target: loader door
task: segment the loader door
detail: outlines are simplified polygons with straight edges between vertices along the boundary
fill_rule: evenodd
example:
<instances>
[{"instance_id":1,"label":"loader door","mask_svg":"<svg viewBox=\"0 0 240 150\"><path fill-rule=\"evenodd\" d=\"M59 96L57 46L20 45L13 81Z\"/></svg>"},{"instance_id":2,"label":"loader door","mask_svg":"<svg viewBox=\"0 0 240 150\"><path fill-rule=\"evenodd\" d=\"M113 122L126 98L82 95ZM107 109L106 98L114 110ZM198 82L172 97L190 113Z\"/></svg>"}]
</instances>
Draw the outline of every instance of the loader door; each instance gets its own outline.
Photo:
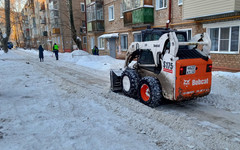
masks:
<instances>
[{"instance_id":1,"label":"loader door","mask_svg":"<svg viewBox=\"0 0 240 150\"><path fill-rule=\"evenodd\" d=\"M144 49L140 50L139 58L138 60L138 64L140 68L145 69L152 72L159 74L160 73L160 69L159 67L155 65L152 51L151 51L148 49Z\"/></svg>"}]
</instances>

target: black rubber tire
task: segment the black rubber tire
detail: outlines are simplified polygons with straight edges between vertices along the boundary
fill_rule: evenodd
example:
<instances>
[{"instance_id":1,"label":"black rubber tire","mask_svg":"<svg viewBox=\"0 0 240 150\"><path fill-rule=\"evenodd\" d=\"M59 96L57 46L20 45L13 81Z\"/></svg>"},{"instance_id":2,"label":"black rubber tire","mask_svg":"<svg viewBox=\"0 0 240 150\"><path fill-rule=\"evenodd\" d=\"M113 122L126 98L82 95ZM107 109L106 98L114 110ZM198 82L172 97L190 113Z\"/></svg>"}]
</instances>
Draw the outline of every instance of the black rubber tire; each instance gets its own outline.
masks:
<instances>
[{"instance_id":1,"label":"black rubber tire","mask_svg":"<svg viewBox=\"0 0 240 150\"><path fill-rule=\"evenodd\" d=\"M122 90L124 94L130 97L137 98L138 94L137 91L138 93L138 88L139 76L135 70L133 69L125 69L127 70L123 71L121 78ZM124 79L124 77L129 79L130 86L129 89L123 88L125 87L123 79Z\"/></svg>"},{"instance_id":2,"label":"black rubber tire","mask_svg":"<svg viewBox=\"0 0 240 150\"><path fill-rule=\"evenodd\" d=\"M155 107L159 106L162 102L162 97L163 99L162 92L160 83L157 78L151 77L145 77L141 79L139 83L138 89L139 99L140 97L140 102L142 102L142 103L151 107ZM147 86L149 90L148 97L149 95L149 99L147 100L143 98L144 94L143 94L144 92L141 93L141 91L144 87L144 86L146 87Z\"/></svg>"}]
</instances>

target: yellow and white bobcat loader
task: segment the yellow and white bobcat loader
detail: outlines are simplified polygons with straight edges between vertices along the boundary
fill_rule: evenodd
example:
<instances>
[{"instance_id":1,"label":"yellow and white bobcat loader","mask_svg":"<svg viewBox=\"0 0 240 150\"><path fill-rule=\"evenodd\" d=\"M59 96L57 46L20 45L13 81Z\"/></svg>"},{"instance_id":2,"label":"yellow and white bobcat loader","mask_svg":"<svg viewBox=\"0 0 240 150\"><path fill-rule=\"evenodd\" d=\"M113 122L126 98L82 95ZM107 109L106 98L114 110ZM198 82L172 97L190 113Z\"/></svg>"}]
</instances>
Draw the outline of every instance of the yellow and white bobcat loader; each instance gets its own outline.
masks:
<instances>
[{"instance_id":1,"label":"yellow and white bobcat loader","mask_svg":"<svg viewBox=\"0 0 240 150\"><path fill-rule=\"evenodd\" d=\"M151 107L155 107L161 104L162 98L174 101L186 100L207 95L210 93L212 76L211 74L212 66L212 62L209 56L211 45L211 41L208 35L205 33L194 36L191 41L187 41L187 37L185 32L183 32L172 30L159 30L157 33L153 28L151 33L143 32L143 37L159 37L158 40L152 40L148 41L143 39L144 42L134 42L130 45L126 55L124 70L110 70L111 90L114 91L121 91L126 95L130 97L139 98L141 102ZM129 65L132 61L136 63L131 67Z\"/></svg>"}]
</instances>

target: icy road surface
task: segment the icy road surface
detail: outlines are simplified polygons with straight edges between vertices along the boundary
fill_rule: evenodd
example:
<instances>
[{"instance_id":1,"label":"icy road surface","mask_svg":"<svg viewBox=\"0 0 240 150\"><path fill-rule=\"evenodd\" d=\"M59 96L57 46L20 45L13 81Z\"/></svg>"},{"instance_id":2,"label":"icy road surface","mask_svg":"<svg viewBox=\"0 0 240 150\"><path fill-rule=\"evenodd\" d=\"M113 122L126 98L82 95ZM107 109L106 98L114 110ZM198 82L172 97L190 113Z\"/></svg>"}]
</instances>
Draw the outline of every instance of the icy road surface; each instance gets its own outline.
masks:
<instances>
[{"instance_id":1,"label":"icy road surface","mask_svg":"<svg viewBox=\"0 0 240 150\"><path fill-rule=\"evenodd\" d=\"M69 150L73 149L80 150L145 150L168 149L181 149L185 150L190 149L222 149L235 150L240 148L240 73L213 72L213 84L211 94L205 97L197 99L193 101L166 104L153 109L140 103L138 101L110 91L109 74L109 69L123 64L123 61L116 60L106 56L97 56L85 55L72 58L70 54L60 54L60 60L56 61L51 53L45 52L45 62L39 62L37 51L31 50L13 50L6 54L0 53L0 149L3 150L41 150L45 149L64 150Z\"/></svg>"}]
</instances>

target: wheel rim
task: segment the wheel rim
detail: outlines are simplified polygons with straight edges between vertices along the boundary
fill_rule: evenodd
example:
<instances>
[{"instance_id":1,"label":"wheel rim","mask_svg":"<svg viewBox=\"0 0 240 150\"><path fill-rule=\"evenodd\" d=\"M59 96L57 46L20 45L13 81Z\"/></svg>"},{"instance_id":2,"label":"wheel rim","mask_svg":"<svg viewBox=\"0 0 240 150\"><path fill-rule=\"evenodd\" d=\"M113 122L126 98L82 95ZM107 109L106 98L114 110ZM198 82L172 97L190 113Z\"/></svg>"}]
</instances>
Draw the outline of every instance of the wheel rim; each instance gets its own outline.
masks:
<instances>
[{"instance_id":1,"label":"wheel rim","mask_svg":"<svg viewBox=\"0 0 240 150\"><path fill-rule=\"evenodd\" d=\"M124 76L123 79L123 88L125 91L129 91L130 89L130 80L128 76Z\"/></svg>"},{"instance_id":2,"label":"wheel rim","mask_svg":"<svg viewBox=\"0 0 240 150\"><path fill-rule=\"evenodd\" d=\"M148 101L150 98L150 90L148 85L147 84L143 84L141 87L141 91L139 92L141 92L141 96L144 101Z\"/></svg>"}]
</instances>

